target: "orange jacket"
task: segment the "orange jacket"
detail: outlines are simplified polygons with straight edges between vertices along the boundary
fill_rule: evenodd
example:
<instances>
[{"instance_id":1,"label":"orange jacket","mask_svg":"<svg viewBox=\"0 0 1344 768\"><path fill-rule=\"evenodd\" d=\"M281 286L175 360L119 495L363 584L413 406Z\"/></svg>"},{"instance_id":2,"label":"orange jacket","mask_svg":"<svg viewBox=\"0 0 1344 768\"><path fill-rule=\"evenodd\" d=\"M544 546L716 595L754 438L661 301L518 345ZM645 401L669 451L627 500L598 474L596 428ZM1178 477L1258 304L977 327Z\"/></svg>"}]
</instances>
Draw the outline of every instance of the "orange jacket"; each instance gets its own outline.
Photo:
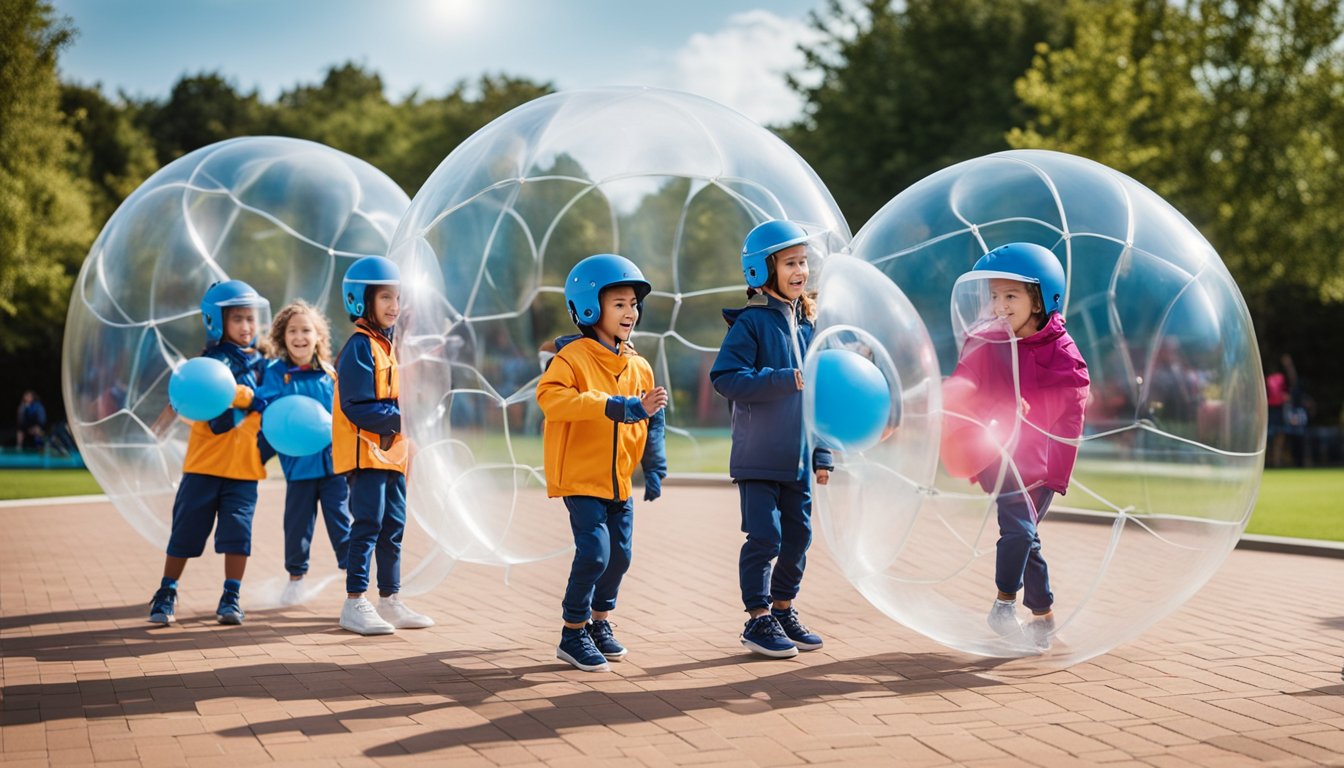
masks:
<instances>
[{"instance_id":1,"label":"orange jacket","mask_svg":"<svg viewBox=\"0 0 1344 768\"><path fill-rule=\"evenodd\" d=\"M357 324L338 360L338 367L342 373L334 388L332 418L332 455L334 473L341 474L357 469L381 469L406 473L409 446L404 435L397 433L384 437L377 433L362 429L349 418L345 411L352 401L390 401L394 411L399 394L399 372L391 341L383 335L372 331L361 322ZM367 344L373 359L372 381L357 381L341 363L354 344ZM379 447L386 441L388 448Z\"/></svg>"},{"instance_id":2,"label":"orange jacket","mask_svg":"<svg viewBox=\"0 0 1344 768\"><path fill-rule=\"evenodd\" d=\"M651 366L628 344L623 345L620 356L592 338L580 338L562 346L537 385L537 398L544 415L544 462L548 497L586 496L623 501L631 496L631 476L645 449L649 422L645 420L628 423L614 421L606 415L607 403L612 396L637 397L655 386Z\"/></svg>"},{"instance_id":3,"label":"orange jacket","mask_svg":"<svg viewBox=\"0 0 1344 768\"><path fill-rule=\"evenodd\" d=\"M184 473L200 474L237 480L260 480L266 477L258 443L261 420L261 403L254 403L254 390L258 385L261 367L266 363L255 351L242 349L225 341L207 348L203 355L223 362L233 373L236 383L236 395L230 409L218 418L230 427L216 434L209 421L196 421L191 426L183 468Z\"/></svg>"}]
</instances>

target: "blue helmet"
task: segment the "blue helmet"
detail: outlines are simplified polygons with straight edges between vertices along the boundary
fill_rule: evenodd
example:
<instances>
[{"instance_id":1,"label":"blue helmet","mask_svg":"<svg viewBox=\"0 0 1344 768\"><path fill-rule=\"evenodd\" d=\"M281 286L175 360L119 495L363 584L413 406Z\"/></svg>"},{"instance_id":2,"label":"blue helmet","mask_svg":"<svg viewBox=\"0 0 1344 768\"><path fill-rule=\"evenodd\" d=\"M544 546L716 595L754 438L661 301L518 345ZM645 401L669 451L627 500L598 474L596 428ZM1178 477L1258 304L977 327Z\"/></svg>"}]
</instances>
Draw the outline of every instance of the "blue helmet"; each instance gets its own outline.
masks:
<instances>
[{"instance_id":1,"label":"blue helmet","mask_svg":"<svg viewBox=\"0 0 1344 768\"><path fill-rule=\"evenodd\" d=\"M745 239L742 251L742 268L747 285L751 288L760 288L765 285L768 277L767 258L785 248L805 242L809 237L802 227L793 222L785 220L770 220L754 227Z\"/></svg>"},{"instance_id":2,"label":"blue helmet","mask_svg":"<svg viewBox=\"0 0 1344 768\"><path fill-rule=\"evenodd\" d=\"M352 320L363 316L366 310L365 299L367 287L378 285L400 285L401 281L399 268L393 261L381 256L367 256L357 260L347 269L342 282L342 291L344 307Z\"/></svg>"},{"instance_id":3,"label":"blue helmet","mask_svg":"<svg viewBox=\"0 0 1344 768\"><path fill-rule=\"evenodd\" d=\"M627 258L613 254L598 254L583 259L572 268L566 280L564 292L571 319L579 327L597 324L601 314L600 294L603 289L615 286L628 285L635 289L637 303L641 304L652 288L637 266Z\"/></svg>"},{"instance_id":4,"label":"blue helmet","mask_svg":"<svg viewBox=\"0 0 1344 768\"><path fill-rule=\"evenodd\" d=\"M1002 245L990 251L980 258L968 273L962 276L961 280L999 278L1015 280L1040 285L1045 316L1062 311L1065 288L1065 275L1059 260L1051 250L1033 243L1018 242Z\"/></svg>"},{"instance_id":5,"label":"blue helmet","mask_svg":"<svg viewBox=\"0 0 1344 768\"><path fill-rule=\"evenodd\" d=\"M223 336L224 326L223 309L230 307L257 307L269 310L269 302L248 284L240 280L229 280L214 283L205 291L200 304L200 308L208 342L213 343L219 342ZM258 321L259 330L263 323Z\"/></svg>"}]
</instances>

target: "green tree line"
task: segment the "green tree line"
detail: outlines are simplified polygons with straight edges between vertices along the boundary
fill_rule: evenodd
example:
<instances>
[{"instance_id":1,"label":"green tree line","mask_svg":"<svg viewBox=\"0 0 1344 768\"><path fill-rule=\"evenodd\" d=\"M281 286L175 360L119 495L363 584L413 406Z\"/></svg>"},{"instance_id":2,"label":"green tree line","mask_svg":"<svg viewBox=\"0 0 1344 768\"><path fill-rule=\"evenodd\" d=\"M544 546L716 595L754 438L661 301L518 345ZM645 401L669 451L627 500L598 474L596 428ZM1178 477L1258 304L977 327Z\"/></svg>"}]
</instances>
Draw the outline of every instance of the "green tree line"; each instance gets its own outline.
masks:
<instances>
[{"instance_id":1,"label":"green tree line","mask_svg":"<svg viewBox=\"0 0 1344 768\"><path fill-rule=\"evenodd\" d=\"M773 128L811 163L832 191L854 230L901 190L931 173L962 160L1011 148L1040 147L1075 153L1112 166L1151 187L1192 220L1225 259L1250 305L1267 367L1282 353L1292 353L1316 401L1316 423L1337 422L1344 393L1344 363L1337 351L1344 318L1344 250L1338 245L1344 220L1344 176L1337 168L1344 145L1344 19L1339 0L825 0L810 18L821 39L804 50L805 70L787 75L805 104L799 120ZM350 62L332 66L319 83L299 84L270 101L238 88L225 72L186 73L162 99L106 94L100 84L61 82L57 62L78 31L44 0L0 0L0 219L0 365L32 373L30 382L8 377L0 402L15 402L20 388L36 385L51 402L59 390L60 340L72 280L100 227L124 198L159 167L201 146L240 135L285 135L318 141L362 158L381 169L412 195L449 152L477 129L509 109L553 90L553 84L488 74L451 85L445 94L389 99L378 72Z\"/></svg>"}]
</instances>

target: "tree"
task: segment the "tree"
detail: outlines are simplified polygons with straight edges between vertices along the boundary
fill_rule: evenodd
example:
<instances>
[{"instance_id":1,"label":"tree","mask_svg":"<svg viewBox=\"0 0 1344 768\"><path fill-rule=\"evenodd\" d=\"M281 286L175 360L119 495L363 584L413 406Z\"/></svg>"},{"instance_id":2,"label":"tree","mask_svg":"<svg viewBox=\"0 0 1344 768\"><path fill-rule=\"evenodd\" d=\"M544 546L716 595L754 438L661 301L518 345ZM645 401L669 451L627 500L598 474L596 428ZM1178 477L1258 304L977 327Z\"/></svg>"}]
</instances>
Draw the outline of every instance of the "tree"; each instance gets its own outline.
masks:
<instances>
[{"instance_id":1,"label":"tree","mask_svg":"<svg viewBox=\"0 0 1344 768\"><path fill-rule=\"evenodd\" d=\"M30 351L48 354L58 348L73 278L95 235L88 200L92 189L75 174L79 137L60 112L60 85L56 71L57 53L72 40L73 31L67 19L57 19L50 5L40 0L0 0L0 76L0 314L6 331L0 335L0 354L9 356Z\"/></svg>"},{"instance_id":2,"label":"tree","mask_svg":"<svg viewBox=\"0 0 1344 768\"><path fill-rule=\"evenodd\" d=\"M105 98L98 86L65 85L62 89L61 109L80 136L84 150L81 160L81 176L90 182L96 192L91 201L94 222L105 222L121 202L158 169L152 140L134 125L125 103L114 103Z\"/></svg>"},{"instance_id":3,"label":"tree","mask_svg":"<svg viewBox=\"0 0 1344 768\"><path fill-rule=\"evenodd\" d=\"M967 159L1009 148L1004 135L1031 115L1013 92L1013 84L1032 64L1036 44L1063 45L1069 33L1068 19L1057 13L1057 4L1039 0L910 0L904 3L868 0L856 7L830 0L824 12L812 14L812 24L821 34L821 43L804 51L808 73L791 76L790 85L805 98L805 117L798 123L783 129L782 134L827 182L854 230L905 187L942 168ZM815 85L803 85L809 73L819 76Z\"/></svg>"},{"instance_id":4,"label":"tree","mask_svg":"<svg viewBox=\"0 0 1344 768\"><path fill-rule=\"evenodd\" d=\"M1199 0L1177 5L1158 0L1110 0L1102 4L1073 2L1070 13L1079 21L1076 41L1067 48L1043 47L1017 91L1037 113L1008 138L1014 146L1056 149L1086 156L1129 174L1153 189L1189 218L1219 252L1239 286L1255 321L1263 358L1274 361L1281 352L1293 352L1303 371L1329 390L1316 393L1328 422L1338 414L1344 370L1337 352L1337 336L1322 336L1320 328L1339 328L1344 299L1344 178L1338 167L1344 147L1344 10L1333 0Z\"/></svg>"},{"instance_id":5,"label":"tree","mask_svg":"<svg viewBox=\"0 0 1344 768\"><path fill-rule=\"evenodd\" d=\"M194 150L229 138L264 133L268 122L268 111L261 103L255 91L245 94L239 93L233 84L216 72L181 77L174 86L167 103L148 101L136 105L135 123L153 138L159 164L164 165Z\"/></svg>"}]
</instances>

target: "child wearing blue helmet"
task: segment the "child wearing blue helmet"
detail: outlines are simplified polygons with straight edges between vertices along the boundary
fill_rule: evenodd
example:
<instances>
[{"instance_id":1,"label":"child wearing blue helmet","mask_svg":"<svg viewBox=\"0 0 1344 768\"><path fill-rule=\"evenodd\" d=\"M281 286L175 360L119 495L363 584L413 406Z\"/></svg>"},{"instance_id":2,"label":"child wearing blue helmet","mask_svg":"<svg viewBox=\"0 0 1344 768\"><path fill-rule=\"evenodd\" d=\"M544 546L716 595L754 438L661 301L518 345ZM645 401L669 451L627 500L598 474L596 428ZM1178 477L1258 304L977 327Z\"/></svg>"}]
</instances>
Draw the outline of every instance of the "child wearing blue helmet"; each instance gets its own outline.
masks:
<instances>
[{"instance_id":1,"label":"child wearing blue helmet","mask_svg":"<svg viewBox=\"0 0 1344 768\"><path fill-rule=\"evenodd\" d=\"M1011 466L1003 466L997 453L971 475L986 491L995 492L1000 536L996 546L995 578L997 593L986 621L994 632L1007 637L1025 636L1038 650L1048 650L1054 630L1053 595L1037 529L1055 495L1066 493L1078 450L1090 388L1087 365L1063 325L1065 275L1057 257L1048 248L1032 243L1009 243L989 251L955 282L952 299L953 321L962 350L951 380L958 380L969 393L961 407L975 423L982 424L1012 458ZM1017 591L1033 617L1024 625L1016 614Z\"/></svg>"},{"instance_id":2,"label":"child wearing blue helmet","mask_svg":"<svg viewBox=\"0 0 1344 768\"><path fill-rule=\"evenodd\" d=\"M178 582L189 559L202 555L206 540L214 527L215 551L224 555L225 581L215 616L220 624L240 625L245 617L240 605L241 582L250 552L251 528L257 501L257 481L266 477L258 441L264 398L255 395L265 362L257 347L266 345L259 337L259 329L268 321L269 303L250 286L239 279L213 283L203 296L200 306L208 343L201 354L218 360L230 368L236 382L236 395L229 409L213 420L193 422L189 436L182 477L174 500L171 528L161 583L150 603L149 622L165 625L174 621Z\"/></svg>"},{"instance_id":3,"label":"child wearing blue helmet","mask_svg":"<svg viewBox=\"0 0 1344 768\"><path fill-rule=\"evenodd\" d=\"M562 605L564 623L556 656L583 671L607 671L607 662L623 659L628 650L616 640L608 615L615 607L621 581L630 564L633 515L631 480L636 461L643 465L646 502L658 499L667 469L663 441L667 390L655 384L651 367L629 342L651 287L638 268L625 257L601 253L581 260L570 272L564 289L569 312L580 333L555 340L557 351L537 385L536 396L544 416L544 463L548 497L562 497L568 510L576 549Z\"/></svg>"},{"instance_id":4,"label":"child wearing blue helmet","mask_svg":"<svg viewBox=\"0 0 1344 768\"><path fill-rule=\"evenodd\" d=\"M752 653L784 659L823 646L823 639L803 625L792 603L800 590L811 534L811 473L819 484L827 484L833 464L830 451L819 447L809 450L802 419L803 354L812 338L815 305L808 291L807 233L795 222L776 220L760 224L747 235L742 252L743 273L748 286L746 306L722 311L729 328L709 375L717 392L730 400L732 408L732 442L729 471L740 492L742 531L748 536L739 554L739 579L743 605L749 616L739 640Z\"/></svg>"},{"instance_id":5,"label":"child wearing blue helmet","mask_svg":"<svg viewBox=\"0 0 1344 768\"><path fill-rule=\"evenodd\" d=\"M401 430L399 373L392 338L401 309L400 274L397 265L385 257L367 256L350 265L342 284L343 304L355 328L338 356L336 389L333 397L332 450L334 472L347 475L350 489L349 506L353 518L346 561L346 598L339 621L341 628L363 635L389 634L399 629L432 627L434 620L414 611L400 599L400 560L406 517L406 473L409 455L407 441ZM371 567L376 559L379 602L376 608L363 596L369 586Z\"/></svg>"}]
</instances>

